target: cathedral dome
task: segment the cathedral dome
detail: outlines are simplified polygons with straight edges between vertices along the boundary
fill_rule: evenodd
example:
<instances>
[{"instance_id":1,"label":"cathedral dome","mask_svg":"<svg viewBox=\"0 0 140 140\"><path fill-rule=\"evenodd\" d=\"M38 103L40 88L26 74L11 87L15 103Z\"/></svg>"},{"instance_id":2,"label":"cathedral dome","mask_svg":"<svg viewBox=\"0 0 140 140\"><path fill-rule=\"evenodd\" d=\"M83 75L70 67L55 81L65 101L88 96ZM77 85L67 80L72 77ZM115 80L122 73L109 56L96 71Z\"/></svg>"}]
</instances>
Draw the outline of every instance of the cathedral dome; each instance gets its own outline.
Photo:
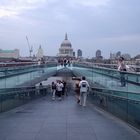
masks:
<instances>
[{"instance_id":1,"label":"cathedral dome","mask_svg":"<svg viewBox=\"0 0 140 140\"><path fill-rule=\"evenodd\" d=\"M67 35L66 33L65 38L65 40L61 43L61 47L71 47L72 46L70 41L68 40Z\"/></svg>"},{"instance_id":2,"label":"cathedral dome","mask_svg":"<svg viewBox=\"0 0 140 140\"><path fill-rule=\"evenodd\" d=\"M59 52L58 56L65 57L73 57L73 51L71 43L68 39L67 35L66 33L64 41L62 42L60 48L59 47Z\"/></svg>"}]
</instances>

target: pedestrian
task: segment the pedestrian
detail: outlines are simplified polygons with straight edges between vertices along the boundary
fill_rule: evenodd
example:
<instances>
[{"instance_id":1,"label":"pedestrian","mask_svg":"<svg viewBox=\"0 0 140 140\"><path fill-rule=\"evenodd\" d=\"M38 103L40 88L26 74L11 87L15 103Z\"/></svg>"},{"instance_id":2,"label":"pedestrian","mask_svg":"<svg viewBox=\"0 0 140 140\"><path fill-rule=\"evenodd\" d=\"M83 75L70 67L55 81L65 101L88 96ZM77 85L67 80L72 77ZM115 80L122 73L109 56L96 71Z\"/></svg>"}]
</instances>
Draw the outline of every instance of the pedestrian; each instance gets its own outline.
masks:
<instances>
[{"instance_id":1,"label":"pedestrian","mask_svg":"<svg viewBox=\"0 0 140 140\"><path fill-rule=\"evenodd\" d=\"M56 85L53 81L51 86L52 92L52 100L55 100L56 89Z\"/></svg>"},{"instance_id":2,"label":"pedestrian","mask_svg":"<svg viewBox=\"0 0 140 140\"><path fill-rule=\"evenodd\" d=\"M82 79L79 84L80 90L80 105L84 106L85 107L86 106L86 102L87 96L89 89L89 84L86 80L85 76L83 76Z\"/></svg>"},{"instance_id":3,"label":"pedestrian","mask_svg":"<svg viewBox=\"0 0 140 140\"><path fill-rule=\"evenodd\" d=\"M39 91L40 95L43 95L44 94L43 87L42 81L39 85Z\"/></svg>"},{"instance_id":4,"label":"pedestrian","mask_svg":"<svg viewBox=\"0 0 140 140\"><path fill-rule=\"evenodd\" d=\"M120 57L118 61L118 69L120 72L120 79L121 85L122 87L126 86L126 81L125 76L126 66L124 62L124 58L122 57Z\"/></svg>"},{"instance_id":5,"label":"pedestrian","mask_svg":"<svg viewBox=\"0 0 140 140\"><path fill-rule=\"evenodd\" d=\"M77 103L80 103L80 87L79 86L80 80L79 78L76 82L75 86L75 90L76 94Z\"/></svg>"},{"instance_id":6,"label":"pedestrian","mask_svg":"<svg viewBox=\"0 0 140 140\"><path fill-rule=\"evenodd\" d=\"M63 79L62 83L63 85L62 91L62 95L66 95L66 83Z\"/></svg>"},{"instance_id":7,"label":"pedestrian","mask_svg":"<svg viewBox=\"0 0 140 140\"><path fill-rule=\"evenodd\" d=\"M63 83L59 80L56 85L58 97L60 97L57 99L61 100L62 93L63 87Z\"/></svg>"}]
</instances>

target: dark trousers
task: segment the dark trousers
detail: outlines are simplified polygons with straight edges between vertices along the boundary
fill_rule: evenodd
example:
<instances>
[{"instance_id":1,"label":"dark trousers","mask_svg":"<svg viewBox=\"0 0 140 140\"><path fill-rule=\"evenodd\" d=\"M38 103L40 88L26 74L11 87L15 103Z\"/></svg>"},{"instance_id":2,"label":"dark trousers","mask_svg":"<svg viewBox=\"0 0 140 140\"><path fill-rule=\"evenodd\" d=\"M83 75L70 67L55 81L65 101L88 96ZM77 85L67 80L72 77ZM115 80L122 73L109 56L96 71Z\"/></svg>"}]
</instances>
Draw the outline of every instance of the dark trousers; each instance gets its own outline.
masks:
<instances>
[{"instance_id":1,"label":"dark trousers","mask_svg":"<svg viewBox=\"0 0 140 140\"><path fill-rule=\"evenodd\" d=\"M57 91L58 98L59 97L61 97L62 93L62 91Z\"/></svg>"},{"instance_id":2,"label":"dark trousers","mask_svg":"<svg viewBox=\"0 0 140 140\"><path fill-rule=\"evenodd\" d=\"M125 75L124 73L120 73L120 78L121 86L126 86L126 82Z\"/></svg>"}]
</instances>

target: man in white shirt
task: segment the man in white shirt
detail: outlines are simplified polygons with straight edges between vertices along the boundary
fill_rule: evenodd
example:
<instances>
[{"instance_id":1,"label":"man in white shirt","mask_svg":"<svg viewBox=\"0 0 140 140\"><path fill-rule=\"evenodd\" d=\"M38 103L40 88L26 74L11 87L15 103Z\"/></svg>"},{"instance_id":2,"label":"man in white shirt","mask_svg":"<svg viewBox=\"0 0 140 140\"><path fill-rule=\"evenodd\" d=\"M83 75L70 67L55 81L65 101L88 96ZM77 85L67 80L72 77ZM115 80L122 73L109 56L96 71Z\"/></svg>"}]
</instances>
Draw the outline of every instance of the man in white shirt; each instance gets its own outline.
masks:
<instances>
[{"instance_id":1,"label":"man in white shirt","mask_svg":"<svg viewBox=\"0 0 140 140\"><path fill-rule=\"evenodd\" d=\"M86 102L87 96L89 90L89 86L88 82L87 82L85 77L83 75L82 79L79 84L80 90L80 105L86 106Z\"/></svg>"},{"instance_id":2,"label":"man in white shirt","mask_svg":"<svg viewBox=\"0 0 140 140\"><path fill-rule=\"evenodd\" d=\"M61 83L60 79L56 85L57 90L58 94L59 100L61 100L62 92L63 86L64 86L62 82Z\"/></svg>"}]
</instances>

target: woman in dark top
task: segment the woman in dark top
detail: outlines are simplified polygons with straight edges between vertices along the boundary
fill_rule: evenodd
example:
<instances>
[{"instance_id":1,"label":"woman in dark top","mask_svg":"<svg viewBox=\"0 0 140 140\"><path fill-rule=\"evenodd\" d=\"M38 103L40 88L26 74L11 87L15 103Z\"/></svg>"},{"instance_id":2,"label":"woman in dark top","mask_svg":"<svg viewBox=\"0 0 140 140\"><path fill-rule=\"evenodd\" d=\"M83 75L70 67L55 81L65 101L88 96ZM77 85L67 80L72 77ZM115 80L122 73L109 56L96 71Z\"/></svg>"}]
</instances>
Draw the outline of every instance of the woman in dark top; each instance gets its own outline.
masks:
<instances>
[{"instance_id":1,"label":"woman in dark top","mask_svg":"<svg viewBox=\"0 0 140 140\"><path fill-rule=\"evenodd\" d=\"M75 85L75 89L76 95L77 103L80 103L80 87L79 86L80 80L78 80Z\"/></svg>"}]
</instances>

